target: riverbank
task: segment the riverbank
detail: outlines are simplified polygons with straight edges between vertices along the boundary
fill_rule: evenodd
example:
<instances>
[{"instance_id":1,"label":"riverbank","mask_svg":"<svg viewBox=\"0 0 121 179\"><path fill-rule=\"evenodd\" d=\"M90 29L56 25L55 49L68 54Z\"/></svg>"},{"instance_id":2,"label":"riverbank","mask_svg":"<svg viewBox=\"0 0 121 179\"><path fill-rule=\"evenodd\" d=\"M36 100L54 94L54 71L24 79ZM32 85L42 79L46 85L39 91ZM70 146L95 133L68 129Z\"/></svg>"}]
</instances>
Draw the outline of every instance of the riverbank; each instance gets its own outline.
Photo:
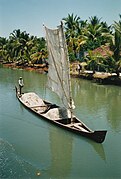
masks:
<instances>
[{"instance_id":1,"label":"riverbank","mask_svg":"<svg viewBox=\"0 0 121 179\"><path fill-rule=\"evenodd\" d=\"M101 72L103 73L96 72L94 75L93 73L89 71L85 71L84 73L76 74L71 74L72 77L80 78L93 81L94 82L99 84L108 85L114 85L121 86L121 76L119 77L117 77L117 75L113 73L114 74L105 73Z\"/></svg>"},{"instance_id":2,"label":"riverbank","mask_svg":"<svg viewBox=\"0 0 121 179\"><path fill-rule=\"evenodd\" d=\"M93 81L94 82L101 84L108 85L116 85L121 86L121 73L119 77L114 73L110 74L112 73L99 72L96 72L94 75L92 71L89 71L85 70L84 72L80 71L80 75L78 72L75 67L74 68L72 63L71 65L71 71L70 73L72 77L76 78L80 78ZM36 71L41 74L43 73L47 73L48 69L46 65L47 64L38 64L31 66L18 66L14 63L8 63L10 64L6 63L8 64L3 64L4 67L8 67L10 68L17 69L15 68L23 69L31 71ZM74 66L76 66L75 63Z\"/></svg>"},{"instance_id":3,"label":"riverbank","mask_svg":"<svg viewBox=\"0 0 121 179\"><path fill-rule=\"evenodd\" d=\"M121 72L119 77L115 74L117 73L114 73L110 74L112 73L101 72L97 72L93 73L93 71L90 71L84 70L84 67L83 70L80 70L80 74L77 70L77 64L79 63L72 63L71 66L71 72L70 72L72 77L78 78L82 78L88 80L90 80L94 82L99 84L110 85L114 85L121 86Z\"/></svg>"},{"instance_id":4,"label":"riverbank","mask_svg":"<svg viewBox=\"0 0 121 179\"><path fill-rule=\"evenodd\" d=\"M2 65L5 67L16 69L24 69L30 71L36 71L42 74L43 73L48 71L46 64L37 64L29 66L23 66L21 65L19 66L14 63L7 63Z\"/></svg>"}]
</instances>

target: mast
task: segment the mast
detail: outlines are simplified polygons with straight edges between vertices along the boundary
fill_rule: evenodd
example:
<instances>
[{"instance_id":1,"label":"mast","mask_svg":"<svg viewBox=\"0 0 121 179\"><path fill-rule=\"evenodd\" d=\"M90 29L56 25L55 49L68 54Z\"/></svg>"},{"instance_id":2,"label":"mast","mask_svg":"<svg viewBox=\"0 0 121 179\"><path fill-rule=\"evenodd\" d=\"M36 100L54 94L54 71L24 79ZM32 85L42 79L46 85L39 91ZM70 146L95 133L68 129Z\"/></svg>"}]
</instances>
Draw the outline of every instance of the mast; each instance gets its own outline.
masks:
<instances>
[{"instance_id":1,"label":"mast","mask_svg":"<svg viewBox=\"0 0 121 179\"><path fill-rule=\"evenodd\" d=\"M72 87L71 89L71 83L70 70L70 64L68 52L66 41L65 35L63 27L63 23L61 20L61 27L64 41L64 45L63 43L64 47L65 50L67 52L65 53L66 55L65 59L67 60L68 68L68 72L69 86L69 95L70 93L69 97L70 95L69 104L69 109L71 113L71 122L73 122L73 106L72 93L72 89L71 91Z\"/></svg>"}]
</instances>

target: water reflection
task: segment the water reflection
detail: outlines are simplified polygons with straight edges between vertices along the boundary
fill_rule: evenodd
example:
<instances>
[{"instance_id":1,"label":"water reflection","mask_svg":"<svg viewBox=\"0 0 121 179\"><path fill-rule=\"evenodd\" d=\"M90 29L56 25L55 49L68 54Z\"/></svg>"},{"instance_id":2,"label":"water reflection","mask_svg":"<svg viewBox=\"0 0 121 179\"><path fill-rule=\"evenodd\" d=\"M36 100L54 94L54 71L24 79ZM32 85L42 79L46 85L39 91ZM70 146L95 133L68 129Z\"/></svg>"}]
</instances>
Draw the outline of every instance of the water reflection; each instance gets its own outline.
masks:
<instances>
[{"instance_id":1,"label":"water reflection","mask_svg":"<svg viewBox=\"0 0 121 179\"><path fill-rule=\"evenodd\" d=\"M113 129L118 132L120 132L121 130L121 111L119 106L121 106L121 90L111 89L110 88L108 96L108 101L109 105L108 107L107 118L112 127L112 129Z\"/></svg>"},{"instance_id":2,"label":"water reflection","mask_svg":"<svg viewBox=\"0 0 121 179\"><path fill-rule=\"evenodd\" d=\"M94 149L98 155L99 156L100 156L102 160L106 161L106 157L105 152L103 145L104 144L100 144L94 143L92 145Z\"/></svg>"},{"instance_id":3,"label":"water reflection","mask_svg":"<svg viewBox=\"0 0 121 179\"><path fill-rule=\"evenodd\" d=\"M67 178L69 174L72 169L72 158L74 153L74 146L75 142L76 134L71 134L71 132L65 131L64 133L63 129L59 129L58 127L52 127L49 131L50 144L51 156L51 162L49 170L49 173L52 178ZM80 136L77 136L80 138L79 141L83 140L89 144L88 146L89 148L92 147L93 149L93 153L97 152L96 153L101 159L102 160L106 161L106 157L103 145L102 144L98 144L94 142ZM82 154L85 151L81 151ZM82 149L84 149L83 146Z\"/></svg>"},{"instance_id":4,"label":"water reflection","mask_svg":"<svg viewBox=\"0 0 121 179\"><path fill-rule=\"evenodd\" d=\"M72 135L68 135L68 133L65 137L65 133L62 131L57 127L58 128L54 128L54 132L53 130L50 130L49 135L50 141L51 157L52 155L51 159L50 174L50 176L55 178L59 178L60 175L60 178L66 178L70 172L71 168L72 160L72 156L73 140Z\"/></svg>"},{"instance_id":5,"label":"water reflection","mask_svg":"<svg viewBox=\"0 0 121 179\"><path fill-rule=\"evenodd\" d=\"M73 94L76 104L78 110L79 108L81 113L82 112L86 114L91 117L91 115L94 121L95 117L97 121L100 121L96 124L101 123L102 120L106 124L107 120L110 124L112 128L112 130L117 131L121 131L121 111L119 107L120 105L121 107L121 92L120 87L99 85L88 81L77 79L76 80L72 79L72 84Z\"/></svg>"},{"instance_id":6,"label":"water reflection","mask_svg":"<svg viewBox=\"0 0 121 179\"><path fill-rule=\"evenodd\" d=\"M100 158L101 159L105 161L106 161L106 157L105 150L103 146L103 144L95 143L97 142L92 141L89 139L82 137L82 141L83 140L89 144L89 147L92 147L93 149L94 154L96 151L96 153ZM79 137L80 137L80 136L79 135Z\"/></svg>"},{"instance_id":7,"label":"water reflection","mask_svg":"<svg viewBox=\"0 0 121 179\"><path fill-rule=\"evenodd\" d=\"M101 88L99 85L93 84L89 82L87 84L87 81L80 80L76 80L75 85L73 85L74 94L74 98L76 99L77 106L86 107L86 110L90 112L97 111L101 109L99 108L106 108L107 102L107 100L105 100L107 97L107 90L104 86L104 88Z\"/></svg>"}]
</instances>

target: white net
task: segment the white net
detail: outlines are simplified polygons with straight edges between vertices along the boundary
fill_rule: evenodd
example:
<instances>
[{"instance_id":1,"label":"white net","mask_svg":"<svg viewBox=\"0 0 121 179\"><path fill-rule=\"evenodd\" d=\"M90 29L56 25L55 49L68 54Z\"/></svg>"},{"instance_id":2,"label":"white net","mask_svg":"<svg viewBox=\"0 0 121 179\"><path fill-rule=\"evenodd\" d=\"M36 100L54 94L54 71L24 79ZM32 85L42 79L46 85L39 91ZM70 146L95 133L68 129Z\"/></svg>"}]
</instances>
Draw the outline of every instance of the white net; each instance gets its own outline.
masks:
<instances>
[{"instance_id":1,"label":"white net","mask_svg":"<svg viewBox=\"0 0 121 179\"><path fill-rule=\"evenodd\" d=\"M65 38L64 38L62 26L59 26L58 29L52 30L45 27L47 44L48 48L49 56L49 61L48 80L48 87L57 94L61 99L65 107L70 108L69 103L70 105L70 83L69 68L66 43L65 42Z\"/></svg>"}]
</instances>

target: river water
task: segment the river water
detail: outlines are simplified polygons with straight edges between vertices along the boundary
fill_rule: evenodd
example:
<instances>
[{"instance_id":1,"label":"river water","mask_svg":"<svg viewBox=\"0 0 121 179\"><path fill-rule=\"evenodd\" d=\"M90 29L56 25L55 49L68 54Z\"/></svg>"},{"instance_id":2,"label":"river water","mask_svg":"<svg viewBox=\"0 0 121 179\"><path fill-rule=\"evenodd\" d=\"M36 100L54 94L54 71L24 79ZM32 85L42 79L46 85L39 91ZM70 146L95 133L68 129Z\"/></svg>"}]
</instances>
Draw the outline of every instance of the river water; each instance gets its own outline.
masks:
<instances>
[{"instance_id":1,"label":"river water","mask_svg":"<svg viewBox=\"0 0 121 179\"><path fill-rule=\"evenodd\" d=\"M3 68L1 65L0 70L0 178L25 178L60 179L84 179L88 178L97 179L109 178L116 179L121 178L121 87L108 85L106 86L96 84L89 81L73 78L72 81L72 93L76 105L75 114L78 117L93 130L106 129L108 132L105 140L103 144L98 144L92 141L70 132L59 128L35 115L23 107L17 99L15 93L14 87L17 83L20 76L22 76L24 80L24 91L27 92L34 91L40 96L54 103L61 104L57 96L46 88L45 86L47 78L46 74L40 74L36 72L32 72L18 69Z\"/></svg>"}]
</instances>

